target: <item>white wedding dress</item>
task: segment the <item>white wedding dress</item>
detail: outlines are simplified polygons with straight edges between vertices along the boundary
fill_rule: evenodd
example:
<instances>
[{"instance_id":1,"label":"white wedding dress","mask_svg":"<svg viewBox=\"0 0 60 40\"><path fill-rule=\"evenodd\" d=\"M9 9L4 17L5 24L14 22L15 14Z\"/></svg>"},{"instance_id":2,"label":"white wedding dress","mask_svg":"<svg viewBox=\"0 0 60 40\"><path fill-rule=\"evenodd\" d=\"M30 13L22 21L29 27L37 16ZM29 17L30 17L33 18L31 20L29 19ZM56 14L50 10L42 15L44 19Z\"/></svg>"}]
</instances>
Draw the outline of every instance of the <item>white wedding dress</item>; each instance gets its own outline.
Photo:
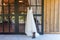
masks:
<instances>
[{"instance_id":1,"label":"white wedding dress","mask_svg":"<svg viewBox=\"0 0 60 40\"><path fill-rule=\"evenodd\" d=\"M38 37L39 35L37 31L34 19L32 11L32 7L31 9L28 8L27 16L25 28L25 32L27 36L33 36L33 32L35 32L35 37Z\"/></svg>"}]
</instances>

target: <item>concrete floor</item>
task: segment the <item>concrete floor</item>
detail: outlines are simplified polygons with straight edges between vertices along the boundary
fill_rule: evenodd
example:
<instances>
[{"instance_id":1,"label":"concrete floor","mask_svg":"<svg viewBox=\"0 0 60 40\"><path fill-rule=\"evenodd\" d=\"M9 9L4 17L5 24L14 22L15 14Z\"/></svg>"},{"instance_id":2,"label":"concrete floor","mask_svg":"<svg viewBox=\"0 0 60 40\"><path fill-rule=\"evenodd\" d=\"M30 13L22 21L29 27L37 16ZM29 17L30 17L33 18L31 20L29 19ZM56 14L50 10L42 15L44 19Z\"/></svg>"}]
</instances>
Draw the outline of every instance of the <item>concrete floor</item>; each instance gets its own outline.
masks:
<instances>
[{"instance_id":1,"label":"concrete floor","mask_svg":"<svg viewBox=\"0 0 60 40\"><path fill-rule=\"evenodd\" d=\"M28 37L25 35L0 35L0 40L60 40L60 34L43 34L45 35L40 35L40 36L34 39L30 38L32 37Z\"/></svg>"}]
</instances>

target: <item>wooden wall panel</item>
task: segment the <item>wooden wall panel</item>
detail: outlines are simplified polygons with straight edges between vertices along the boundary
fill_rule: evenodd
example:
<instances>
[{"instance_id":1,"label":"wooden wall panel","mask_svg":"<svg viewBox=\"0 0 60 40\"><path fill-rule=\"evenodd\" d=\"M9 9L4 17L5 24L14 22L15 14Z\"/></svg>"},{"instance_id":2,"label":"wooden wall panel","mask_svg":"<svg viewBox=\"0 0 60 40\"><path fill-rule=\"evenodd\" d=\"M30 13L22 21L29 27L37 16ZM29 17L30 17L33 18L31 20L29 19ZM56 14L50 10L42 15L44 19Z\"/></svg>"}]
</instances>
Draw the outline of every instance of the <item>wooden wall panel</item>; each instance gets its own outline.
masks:
<instances>
[{"instance_id":1,"label":"wooden wall panel","mask_svg":"<svg viewBox=\"0 0 60 40\"><path fill-rule=\"evenodd\" d=\"M58 2L58 0L55 0L55 27L54 28L56 33L58 29L56 29L60 26L58 26L59 18L59 14L58 16L59 12L58 13L59 10L58 5L59 7Z\"/></svg>"},{"instance_id":2,"label":"wooden wall panel","mask_svg":"<svg viewBox=\"0 0 60 40\"><path fill-rule=\"evenodd\" d=\"M54 11L55 13L54 9L55 11L54 6L55 8L54 1L55 0L52 0L51 3L51 25L50 28L52 33L54 30L53 31L54 27L54 22L55 16Z\"/></svg>"},{"instance_id":3,"label":"wooden wall panel","mask_svg":"<svg viewBox=\"0 0 60 40\"><path fill-rule=\"evenodd\" d=\"M47 0L47 26L48 28L46 29L48 29L47 32L49 32L49 28L51 27L49 27L48 26L50 26L50 16L51 14L50 15L51 10L50 5L50 0Z\"/></svg>"},{"instance_id":4,"label":"wooden wall panel","mask_svg":"<svg viewBox=\"0 0 60 40\"><path fill-rule=\"evenodd\" d=\"M44 32L47 32L47 0L44 0Z\"/></svg>"},{"instance_id":5,"label":"wooden wall panel","mask_svg":"<svg viewBox=\"0 0 60 40\"><path fill-rule=\"evenodd\" d=\"M59 33L60 31L60 0L59 1Z\"/></svg>"},{"instance_id":6,"label":"wooden wall panel","mask_svg":"<svg viewBox=\"0 0 60 40\"><path fill-rule=\"evenodd\" d=\"M44 0L44 32L47 33L60 33L60 0Z\"/></svg>"}]
</instances>

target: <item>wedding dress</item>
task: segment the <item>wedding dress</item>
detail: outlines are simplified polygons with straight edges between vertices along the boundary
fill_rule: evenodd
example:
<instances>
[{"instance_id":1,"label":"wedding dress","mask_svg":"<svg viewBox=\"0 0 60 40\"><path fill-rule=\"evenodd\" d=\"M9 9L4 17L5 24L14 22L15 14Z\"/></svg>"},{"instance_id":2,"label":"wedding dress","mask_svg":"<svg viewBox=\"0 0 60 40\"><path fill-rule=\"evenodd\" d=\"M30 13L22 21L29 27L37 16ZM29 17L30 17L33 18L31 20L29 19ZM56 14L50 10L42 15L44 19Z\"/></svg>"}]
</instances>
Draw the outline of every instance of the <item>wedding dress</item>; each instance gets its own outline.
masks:
<instances>
[{"instance_id":1,"label":"wedding dress","mask_svg":"<svg viewBox=\"0 0 60 40\"><path fill-rule=\"evenodd\" d=\"M25 32L27 36L33 36L33 32L35 32L35 37L38 37L39 35L36 28L35 22L33 17L32 8L30 10L28 7L27 16L25 28Z\"/></svg>"}]
</instances>

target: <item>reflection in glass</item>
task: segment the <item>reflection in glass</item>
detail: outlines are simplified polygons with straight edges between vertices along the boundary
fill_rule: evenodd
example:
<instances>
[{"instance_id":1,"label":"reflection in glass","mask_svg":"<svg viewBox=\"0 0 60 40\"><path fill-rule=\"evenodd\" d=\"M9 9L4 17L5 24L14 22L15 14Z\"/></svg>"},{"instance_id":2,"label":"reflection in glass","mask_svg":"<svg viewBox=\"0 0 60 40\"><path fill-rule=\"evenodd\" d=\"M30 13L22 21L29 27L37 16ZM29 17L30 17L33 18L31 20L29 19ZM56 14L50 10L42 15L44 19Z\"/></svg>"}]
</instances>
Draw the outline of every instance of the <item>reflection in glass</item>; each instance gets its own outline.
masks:
<instances>
[{"instance_id":1,"label":"reflection in glass","mask_svg":"<svg viewBox=\"0 0 60 40\"><path fill-rule=\"evenodd\" d=\"M37 0L37 5L42 5L42 0Z\"/></svg>"},{"instance_id":2,"label":"reflection in glass","mask_svg":"<svg viewBox=\"0 0 60 40\"><path fill-rule=\"evenodd\" d=\"M37 19L40 24L43 24L41 23L42 21L42 17L41 16L37 16Z\"/></svg>"},{"instance_id":3,"label":"reflection in glass","mask_svg":"<svg viewBox=\"0 0 60 40\"><path fill-rule=\"evenodd\" d=\"M10 32L14 32L15 30L15 16L11 16L11 21L10 28Z\"/></svg>"},{"instance_id":4,"label":"reflection in glass","mask_svg":"<svg viewBox=\"0 0 60 40\"><path fill-rule=\"evenodd\" d=\"M39 25L38 24L39 32L40 33L42 31L41 28L43 26Z\"/></svg>"},{"instance_id":5,"label":"reflection in glass","mask_svg":"<svg viewBox=\"0 0 60 40\"><path fill-rule=\"evenodd\" d=\"M33 14L37 14L35 5L33 8L32 6Z\"/></svg>"},{"instance_id":6,"label":"reflection in glass","mask_svg":"<svg viewBox=\"0 0 60 40\"><path fill-rule=\"evenodd\" d=\"M19 23L24 23L24 16L19 16Z\"/></svg>"},{"instance_id":7,"label":"reflection in glass","mask_svg":"<svg viewBox=\"0 0 60 40\"><path fill-rule=\"evenodd\" d=\"M0 15L1 13L2 7L0 5Z\"/></svg>"},{"instance_id":8,"label":"reflection in glass","mask_svg":"<svg viewBox=\"0 0 60 40\"><path fill-rule=\"evenodd\" d=\"M4 6L4 14L8 14L8 6Z\"/></svg>"},{"instance_id":9,"label":"reflection in glass","mask_svg":"<svg viewBox=\"0 0 60 40\"><path fill-rule=\"evenodd\" d=\"M14 4L10 4L10 12L11 14L15 14L14 11Z\"/></svg>"},{"instance_id":10,"label":"reflection in glass","mask_svg":"<svg viewBox=\"0 0 60 40\"><path fill-rule=\"evenodd\" d=\"M37 14L42 14L42 9L41 11L42 7L37 7Z\"/></svg>"},{"instance_id":11,"label":"reflection in glass","mask_svg":"<svg viewBox=\"0 0 60 40\"><path fill-rule=\"evenodd\" d=\"M34 16L34 19L36 23L41 24L42 20L42 17L40 16Z\"/></svg>"},{"instance_id":12,"label":"reflection in glass","mask_svg":"<svg viewBox=\"0 0 60 40\"><path fill-rule=\"evenodd\" d=\"M25 26L25 22L24 24L25 17L23 16L19 16L19 32L24 32Z\"/></svg>"},{"instance_id":13,"label":"reflection in glass","mask_svg":"<svg viewBox=\"0 0 60 40\"><path fill-rule=\"evenodd\" d=\"M25 13L23 14L27 13L27 7L23 6L19 6L19 13Z\"/></svg>"},{"instance_id":14,"label":"reflection in glass","mask_svg":"<svg viewBox=\"0 0 60 40\"><path fill-rule=\"evenodd\" d=\"M37 9L36 6L34 6L33 8L32 6L33 14L42 14L42 9L41 11L42 7L38 6L37 5Z\"/></svg>"},{"instance_id":15,"label":"reflection in glass","mask_svg":"<svg viewBox=\"0 0 60 40\"><path fill-rule=\"evenodd\" d=\"M4 16L4 22L3 20L4 26L4 32L9 32L9 22L8 24L9 20L8 22L8 16Z\"/></svg>"},{"instance_id":16,"label":"reflection in glass","mask_svg":"<svg viewBox=\"0 0 60 40\"><path fill-rule=\"evenodd\" d=\"M36 5L42 5L42 0L28 0L29 4L34 5L38 4Z\"/></svg>"},{"instance_id":17,"label":"reflection in glass","mask_svg":"<svg viewBox=\"0 0 60 40\"><path fill-rule=\"evenodd\" d=\"M3 32L2 20L2 17L0 15L0 32Z\"/></svg>"},{"instance_id":18,"label":"reflection in glass","mask_svg":"<svg viewBox=\"0 0 60 40\"><path fill-rule=\"evenodd\" d=\"M36 0L28 0L29 4L32 5L36 5Z\"/></svg>"},{"instance_id":19,"label":"reflection in glass","mask_svg":"<svg viewBox=\"0 0 60 40\"><path fill-rule=\"evenodd\" d=\"M12 14L15 14L13 11Z\"/></svg>"},{"instance_id":20,"label":"reflection in glass","mask_svg":"<svg viewBox=\"0 0 60 40\"><path fill-rule=\"evenodd\" d=\"M42 28L41 23L42 21L40 20L42 20L41 17L42 16L34 16L34 19L36 24L37 32L40 33L41 31L41 26Z\"/></svg>"},{"instance_id":21,"label":"reflection in glass","mask_svg":"<svg viewBox=\"0 0 60 40\"><path fill-rule=\"evenodd\" d=\"M2 17L0 15L0 23L2 23Z\"/></svg>"}]
</instances>

